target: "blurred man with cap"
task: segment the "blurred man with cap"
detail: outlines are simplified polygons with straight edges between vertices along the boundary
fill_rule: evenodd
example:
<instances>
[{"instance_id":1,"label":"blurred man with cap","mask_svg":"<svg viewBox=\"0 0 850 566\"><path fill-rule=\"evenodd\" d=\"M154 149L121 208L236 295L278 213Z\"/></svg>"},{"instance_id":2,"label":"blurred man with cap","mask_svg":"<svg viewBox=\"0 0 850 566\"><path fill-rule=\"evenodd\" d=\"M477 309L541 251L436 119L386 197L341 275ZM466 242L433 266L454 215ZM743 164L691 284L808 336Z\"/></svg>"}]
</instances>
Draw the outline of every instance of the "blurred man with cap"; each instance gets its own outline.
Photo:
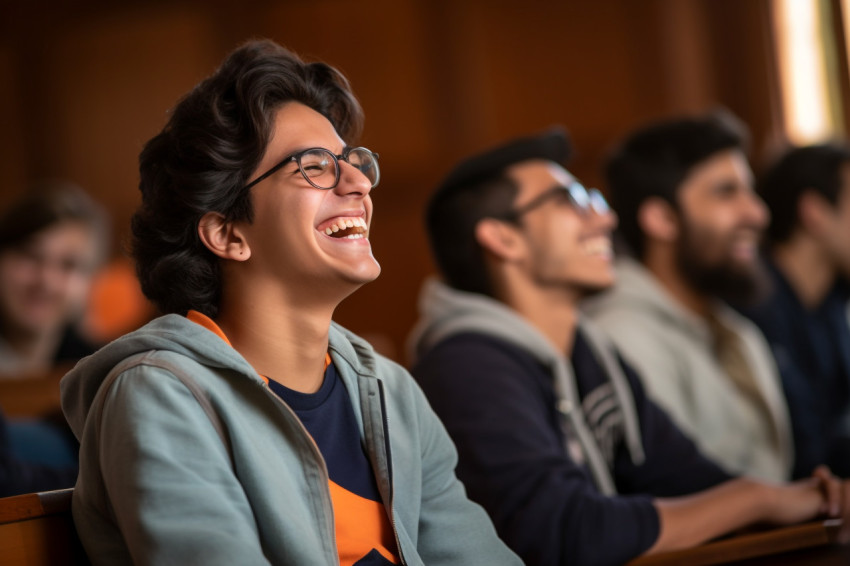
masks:
<instances>
[{"instance_id":1,"label":"blurred man with cap","mask_svg":"<svg viewBox=\"0 0 850 566\"><path fill-rule=\"evenodd\" d=\"M600 192L586 188L561 165L569 154L565 132L556 129L506 143L460 164L434 194L427 209L428 236L444 281L428 280L420 298L421 319L411 337L415 375L457 445L460 456L457 472L473 498L487 509L501 537L529 564L620 564L639 555L690 546L757 521L788 523L807 519L826 509L840 513L840 483L822 468L814 478L785 486L771 486L747 479L733 479L706 458L646 396L635 373L600 333L578 315L577 304L582 298L614 284L610 235L617 221Z\"/></svg>"}]
</instances>

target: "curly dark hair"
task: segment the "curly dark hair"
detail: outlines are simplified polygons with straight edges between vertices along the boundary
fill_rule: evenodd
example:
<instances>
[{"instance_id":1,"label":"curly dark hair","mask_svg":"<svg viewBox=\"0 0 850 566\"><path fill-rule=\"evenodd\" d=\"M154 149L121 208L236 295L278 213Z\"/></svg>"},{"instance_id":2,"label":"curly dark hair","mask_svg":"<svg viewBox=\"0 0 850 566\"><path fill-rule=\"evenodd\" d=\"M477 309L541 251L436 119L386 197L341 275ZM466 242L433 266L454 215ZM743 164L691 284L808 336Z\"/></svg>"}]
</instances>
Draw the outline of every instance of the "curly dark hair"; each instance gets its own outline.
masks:
<instances>
[{"instance_id":1,"label":"curly dark hair","mask_svg":"<svg viewBox=\"0 0 850 566\"><path fill-rule=\"evenodd\" d=\"M297 55L269 40L255 40L244 44L231 53L213 75L204 80L178 102L163 130L146 144L139 157L142 203L132 219L132 253L143 292L164 313L185 313L192 308L213 318L217 314L221 295L219 259L203 245L196 229L203 215L211 211L220 213L229 221L254 221L250 191L244 186L262 158L272 135L275 114L282 104L293 101L301 103L324 115L347 144L359 135L363 119L362 109L351 91L347 79L333 67L321 62L304 63Z\"/></svg>"}]
</instances>

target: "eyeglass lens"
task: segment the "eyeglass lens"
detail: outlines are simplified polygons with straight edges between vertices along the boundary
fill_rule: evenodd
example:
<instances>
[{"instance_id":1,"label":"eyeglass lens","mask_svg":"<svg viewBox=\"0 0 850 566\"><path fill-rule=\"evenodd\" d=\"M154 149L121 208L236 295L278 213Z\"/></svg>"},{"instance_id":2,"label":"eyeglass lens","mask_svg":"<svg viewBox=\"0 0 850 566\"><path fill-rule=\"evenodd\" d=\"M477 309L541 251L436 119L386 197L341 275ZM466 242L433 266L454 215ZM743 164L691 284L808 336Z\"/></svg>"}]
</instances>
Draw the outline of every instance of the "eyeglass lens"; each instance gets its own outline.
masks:
<instances>
[{"instance_id":1,"label":"eyeglass lens","mask_svg":"<svg viewBox=\"0 0 850 566\"><path fill-rule=\"evenodd\" d=\"M611 209L606 199L598 189L587 189L580 183L576 181L571 184L567 189L571 199L575 206L583 213L587 213L592 211L599 215L607 214Z\"/></svg>"},{"instance_id":2,"label":"eyeglass lens","mask_svg":"<svg viewBox=\"0 0 850 566\"><path fill-rule=\"evenodd\" d=\"M314 186L324 189L334 188L339 181L340 172L336 156L328 150L320 148L315 148L302 153L297 159L299 167L304 175ZM352 148L344 153L342 158L362 173L370 182L373 188L379 182L379 170L375 154L364 148Z\"/></svg>"}]
</instances>

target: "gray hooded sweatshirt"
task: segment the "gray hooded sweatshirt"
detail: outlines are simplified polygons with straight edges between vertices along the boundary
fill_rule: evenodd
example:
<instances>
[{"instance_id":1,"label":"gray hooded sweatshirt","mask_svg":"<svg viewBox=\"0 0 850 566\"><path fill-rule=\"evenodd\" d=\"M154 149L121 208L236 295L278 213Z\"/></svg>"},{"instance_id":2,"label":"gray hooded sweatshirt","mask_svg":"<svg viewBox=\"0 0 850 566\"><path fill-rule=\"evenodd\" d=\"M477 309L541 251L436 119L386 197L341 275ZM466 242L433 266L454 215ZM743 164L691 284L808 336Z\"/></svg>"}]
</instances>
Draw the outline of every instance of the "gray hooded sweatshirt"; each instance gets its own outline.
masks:
<instances>
[{"instance_id":1,"label":"gray hooded sweatshirt","mask_svg":"<svg viewBox=\"0 0 850 566\"><path fill-rule=\"evenodd\" d=\"M751 384L737 383L720 362L713 333L708 323L677 303L646 268L628 257L617 262L617 285L611 290L584 305L588 315L609 337L640 374L651 397L668 412L680 428L690 436L703 452L733 473L752 476L771 481L786 481L790 474L793 450L788 411L777 370L768 344L756 326L723 303L716 303L714 317L738 343L741 359L749 369Z\"/></svg>"},{"instance_id":2,"label":"gray hooded sweatshirt","mask_svg":"<svg viewBox=\"0 0 850 566\"><path fill-rule=\"evenodd\" d=\"M293 411L272 392L248 362L213 332L179 315L167 315L119 339L79 363L61 382L63 411L80 442L80 474L73 496L73 516L80 536L93 564L222 564L338 565L327 469L319 450ZM519 564L519 560L498 539L483 509L469 501L454 474L457 451L406 370L375 353L367 343L335 324L330 327L329 352L350 397L366 449L405 564Z\"/></svg>"}]
</instances>

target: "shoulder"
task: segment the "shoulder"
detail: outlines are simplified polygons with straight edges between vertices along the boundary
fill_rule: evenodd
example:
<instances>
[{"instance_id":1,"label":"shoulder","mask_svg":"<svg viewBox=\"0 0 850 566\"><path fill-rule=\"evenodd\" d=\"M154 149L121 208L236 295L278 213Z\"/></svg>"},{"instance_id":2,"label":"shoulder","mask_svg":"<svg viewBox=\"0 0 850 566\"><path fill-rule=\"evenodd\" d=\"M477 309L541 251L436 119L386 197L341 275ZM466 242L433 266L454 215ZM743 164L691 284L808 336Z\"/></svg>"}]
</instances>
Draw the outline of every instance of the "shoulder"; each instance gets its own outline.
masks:
<instances>
[{"instance_id":1,"label":"shoulder","mask_svg":"<svg viewBox=\"0 0 850 566\"><path fill-rule=\"evenodd\" d=\"M412 369L412 373L432 404L460 404L468 408L473 404L497 405L511 399L547 399L551 394L552 377L548 369L527 351L505 340L471 332L458 334L443 340L421 358Z\"/></svg>"},{"instance_id":2,"label":"shoulder","mask_svg":"<svg viewBox=\"0 0 850 566\"><path fill-rule=\"evenodd\" d=\"M213 382L221 379L219 372L187 356L172 351L152 350L130 356L115 366L111 373L113 379L106 378L101 387L106 395L114 402L119 398L124 403L133 405L156 404L166 395L166 391L192 391L196 396L199 389L208 390L215 388Z\"/></svg>"},{"instance_id":3,"label":"shoulder","mask_svg":"<svg viewBox=\"0 0 850 566\"><path fill-rule=\"evenodd\" d=\"M476 373L490 372L498 368L539 368L540 364L531 353L509 341L475 332L465 332L448 337L437 344L419 358L412 372L419 378L420 373L426 374L433 369L435 378L443 377L448 378L449 374L472 371Z\"/></svg>"}]
</instances>

